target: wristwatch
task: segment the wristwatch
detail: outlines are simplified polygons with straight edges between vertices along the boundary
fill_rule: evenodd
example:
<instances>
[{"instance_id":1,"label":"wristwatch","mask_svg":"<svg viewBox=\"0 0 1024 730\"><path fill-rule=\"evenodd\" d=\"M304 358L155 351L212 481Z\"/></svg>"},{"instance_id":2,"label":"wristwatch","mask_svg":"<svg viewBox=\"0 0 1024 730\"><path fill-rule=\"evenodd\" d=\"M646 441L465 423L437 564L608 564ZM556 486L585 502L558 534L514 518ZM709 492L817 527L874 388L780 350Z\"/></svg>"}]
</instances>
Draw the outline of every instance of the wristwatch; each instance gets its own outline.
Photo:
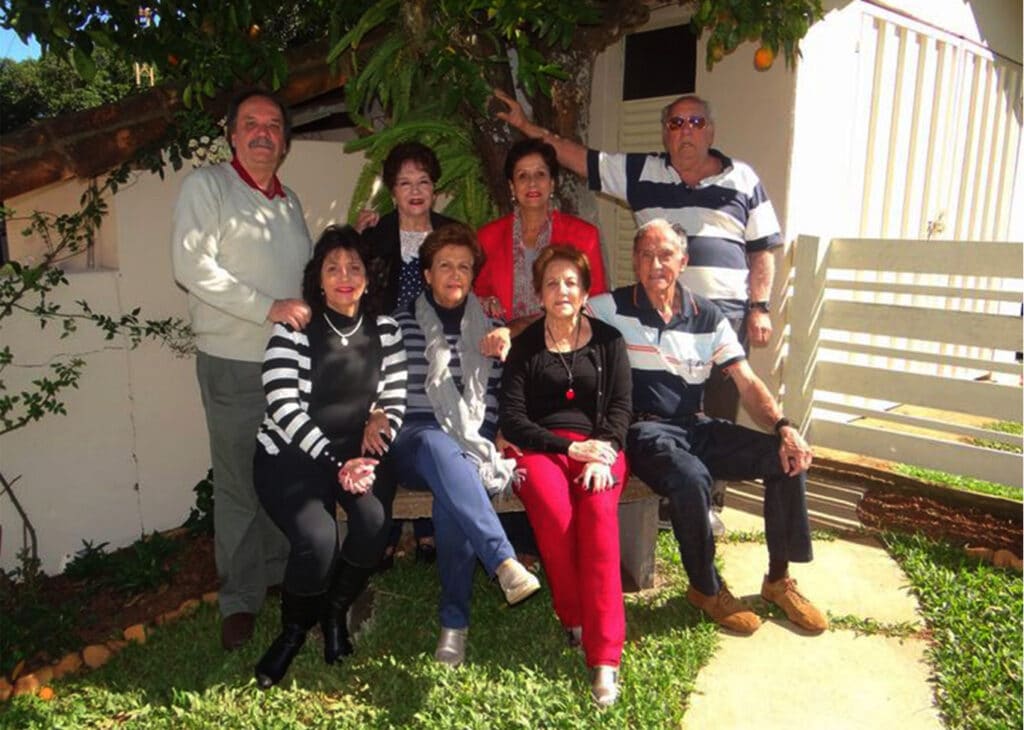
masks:
<instances>
[{"instance_id":1,"label":"wristwatch","mask_svg":"<svg viewBox=\"0 0 1024 730\"><path fill-rule=\"evenodd\" d=\"M761 311L765 313L770 313L770 303L766 300L761 301L753 301L749 302L748 307L749 310L757 310Z\"/></svg>"},{"instance_id":2,"label":"wristwatch","mask_svg":"<svg viewBox=\"0 0 1024 730\"><path fill-rule=\"evenodd\" d=\"M781 435L781 429L788 426L794 427L791 421L787 418L783 416L774 424L773 429L777 434Z\"/></svg>"}]
</instances>

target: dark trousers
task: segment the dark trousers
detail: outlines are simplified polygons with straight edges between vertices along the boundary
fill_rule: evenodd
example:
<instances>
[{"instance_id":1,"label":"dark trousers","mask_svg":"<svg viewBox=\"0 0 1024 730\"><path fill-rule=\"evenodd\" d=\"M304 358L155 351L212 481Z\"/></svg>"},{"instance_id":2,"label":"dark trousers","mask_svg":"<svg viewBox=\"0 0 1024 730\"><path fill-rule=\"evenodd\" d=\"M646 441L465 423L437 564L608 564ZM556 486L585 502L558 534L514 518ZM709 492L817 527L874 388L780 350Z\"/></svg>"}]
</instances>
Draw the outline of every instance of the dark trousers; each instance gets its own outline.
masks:
<instances>
[{"instance_id":1,"label":"dark trousers","mask_svg":"<svg viewBox=\"0 0 1024 730\"><path fill-rule=\"evenodd\" d=\"M735 422L738 416L740 399L738 390L733 380L725 376L722 368L715 366L704 385L703 400L703 412L707 417ZM747 330L747 314L740 317L727 319L737 336L745 352L749 353ZM727 482L717 478L712 488L711 501L715 509L720 512L725 504Z\"/></svg>"},{"instance_id":2,"label":"dark trousers","mask_svg":"<svg viewBox=\"0 0 1024 730\"><path fill-rule=\"evenodd\" d=\"M669 500L671 520L683 564L692 585L705 595L716 595L721 587L721 579L714 567L715 544L708 517L712 482L716 479L737 480L763 478L765 487L764 516L767 546L771 559L808 563L813 558L806 504L806 474L790 477L783 472L778 454L779 438L726 421L697 416L681 422L641 421L633 424L628 431L626 453L632 471L655 491Z\"/></svg>"},{"instance_id":3,"label":"dark trousers","mask_svg":"<svg viewBox=\"0 0 1024 730\"><path fill-rule=\"evenodd\" d=\"M370 491L359 496L343 490L338 482L307 456L290 450L272 456L257 446L254 466L256 491L267 514L288 538L290 550L285 570L284 587L294 595L313 595L325 592L328 588L339 557L354 566L372 569L378 563L387 543L391 522L391 511L396 485L389 459L383 459L377 468L376 478ZM344 543L339 547L336 506L341 505L347 516L348 530Z\"/></svg>"}]
</instances>

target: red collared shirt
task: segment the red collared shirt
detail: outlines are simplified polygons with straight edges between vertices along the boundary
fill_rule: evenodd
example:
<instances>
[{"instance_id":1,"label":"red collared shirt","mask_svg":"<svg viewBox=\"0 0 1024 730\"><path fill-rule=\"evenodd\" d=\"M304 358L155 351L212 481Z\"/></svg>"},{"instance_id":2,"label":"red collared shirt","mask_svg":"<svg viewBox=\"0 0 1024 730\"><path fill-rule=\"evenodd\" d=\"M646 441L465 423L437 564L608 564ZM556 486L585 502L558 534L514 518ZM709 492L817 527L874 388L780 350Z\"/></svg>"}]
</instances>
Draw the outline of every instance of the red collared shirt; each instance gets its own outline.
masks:
<instances>
[{"instance_id":1,"label":"red collared shirt","mask_svg":"<svg viewBox=\"0 0 1024 730\"><path fill-rule=\"evenodd\" d=\"M275 173L270 183L269 189L264 189L260 187L239 161L236 155L232 157L231 164L240 177L247 185L263 194L269 199L273 199L278 196L282 197L286 197L284 189L279 179Z\"/></svg>"}]
</instances>

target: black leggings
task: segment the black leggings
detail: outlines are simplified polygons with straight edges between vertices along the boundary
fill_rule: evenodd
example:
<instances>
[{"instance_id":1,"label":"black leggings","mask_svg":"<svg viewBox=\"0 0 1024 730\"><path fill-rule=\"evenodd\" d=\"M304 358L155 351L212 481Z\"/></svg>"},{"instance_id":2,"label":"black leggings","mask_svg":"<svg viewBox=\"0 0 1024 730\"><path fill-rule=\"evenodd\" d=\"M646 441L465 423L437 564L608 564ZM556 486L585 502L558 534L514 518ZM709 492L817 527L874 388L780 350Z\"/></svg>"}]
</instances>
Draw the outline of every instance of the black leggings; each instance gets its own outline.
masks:
<instances>
[{"instance_id":1,"label":"black leggings","mask_svg":"<svg viewBox=\"0 0 1024 730\"><path fill-rule=\"evenodd\" d=\"M314 595L327 591L339 556L354 566L372 568L378 563L387 543L391 521L391 512L396 484L389 459L383 459L377 468L377 474L372 490L357 496L347 492L318 465L307 456L293 449L271 456L258 445L254 462L254 481L257 494L268 515L287 537L291 547L285 571L284 588L296 595ZM339 503L347 515L348 533L339 549L336 508Z\"/></svg>"}]
</instances>

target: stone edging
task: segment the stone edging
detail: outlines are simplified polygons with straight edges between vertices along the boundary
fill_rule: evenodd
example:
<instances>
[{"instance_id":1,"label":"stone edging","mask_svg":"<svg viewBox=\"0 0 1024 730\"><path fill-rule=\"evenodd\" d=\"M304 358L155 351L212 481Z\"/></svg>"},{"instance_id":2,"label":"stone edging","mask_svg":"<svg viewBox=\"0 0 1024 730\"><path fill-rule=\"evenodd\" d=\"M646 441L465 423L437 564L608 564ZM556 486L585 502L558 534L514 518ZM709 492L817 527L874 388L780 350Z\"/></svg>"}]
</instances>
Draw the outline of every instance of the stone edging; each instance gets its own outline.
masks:
<instances>
[{"instance_id":1,"label":"stone edging","mask_svg":"<svg viewBox=\"0 0 1024 730\"><path fill-rule=\"evenodd\" d=\"M52 699L55 693L49 685L51 681L88 669L94 669L104 665L117 653L130 643L144 644L153 629L149 623L138 623L123 629L122 634L123 638L86 646L82 650L69 653L57 662L20 676L21 666L16 667L10 681L5 677L0 677L0 703L18 695L33 694L44 700ZM202 594L201 599L186 599L177 609L158 615L152 622L152 626L162 626L194 613L202 603L216 603L218 599L217 590Z\"/></svg>"}]
</instances>

